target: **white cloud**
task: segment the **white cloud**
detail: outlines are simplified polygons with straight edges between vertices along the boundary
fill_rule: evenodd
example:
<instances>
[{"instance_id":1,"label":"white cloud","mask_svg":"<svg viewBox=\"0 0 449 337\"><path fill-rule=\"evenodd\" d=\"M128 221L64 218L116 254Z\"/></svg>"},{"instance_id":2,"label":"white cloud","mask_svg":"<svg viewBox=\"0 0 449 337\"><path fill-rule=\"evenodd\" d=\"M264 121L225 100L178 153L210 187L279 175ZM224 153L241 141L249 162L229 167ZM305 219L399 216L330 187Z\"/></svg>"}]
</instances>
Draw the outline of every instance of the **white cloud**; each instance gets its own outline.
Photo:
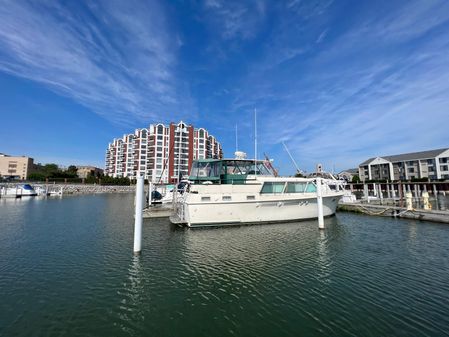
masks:
<instances>
[{"instance_id":1,"label":"white cloud","mask_svg":"<svg viewBox=\"0 0 449 337\"><path fill-rule=\"evenodd\" d=\"M407 18L407 8L400 8L389 16L374 22L360 19L361 24L355 23L338 37L327 41L325 49L319 44L306 44L304 52L315 56L290 59L288 66L273 61L277 59L273 49L279 54L293 47L282 44L284 49L268 48L262 62L254 65L239 87L245 88L235 100L234 110L238 111L256 105L259 109L261 147L279 149L280 141L286 141L297 159L310 171L316 162L323 162L329 170L334 163L340 169L352 167L371 156L392 154L448 146L448 134L447 121L449 102L449 60L449 36L442 31L433 31L447 15L436 13L447 4L434 1L425 7L414 5ZM277 37L284 42L289 36L297 36L302 29L289 26L275 32ZM319 20L313 24L321 28L329 22ZM399 22L390 23L390 19L397 16ZM424 11L426 15L418 14L420 10ZM420 41L410 41L416 38ZM281 152L280 157L286 156Z\"/></svg>"},{"instance_id":2,"label":"white cloud","mask_svg":"<svg viewBox=\"0 0 449 337\"><path fill-rule=\"evenodd\" d=\"M131 124L136 121L148 121L156 117L161 120L161 113L168 120L169 114L175 115L182 103L188 108L192 104L188 94L183 94L175 76L177 44L173 42L162 8L154 1L149 3L112 1L94 2L83 8L83 4L76 2L67 3L67 8L57 2L45 2L7 1L0 8L0 70L18 76L42 83L70 97L113 122Z\"/></svg>"},{"instance_id":3,"label":"white cloud","mask_svg":"<svg viewBox=\"0 0 449 337\"><path fill-rule=\"evenodd\" d=\"M204 3L206 21L223 39L228 40L239 38L245 40L255 37L265 15L265 2L261 0L256 0L247 2L237 1L213 0L206 0Z\"/></svg>"}]
</instances>

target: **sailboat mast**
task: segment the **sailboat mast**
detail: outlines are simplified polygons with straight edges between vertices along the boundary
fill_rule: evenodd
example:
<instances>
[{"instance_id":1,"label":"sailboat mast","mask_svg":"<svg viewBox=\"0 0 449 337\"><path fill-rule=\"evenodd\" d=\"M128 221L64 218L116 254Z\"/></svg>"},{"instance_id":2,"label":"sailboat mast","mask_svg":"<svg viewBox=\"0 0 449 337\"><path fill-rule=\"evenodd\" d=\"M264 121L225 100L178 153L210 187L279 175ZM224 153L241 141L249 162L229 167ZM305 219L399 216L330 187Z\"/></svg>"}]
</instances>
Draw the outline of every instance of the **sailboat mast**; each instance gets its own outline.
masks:
<instances>
[{"instance_id":1,"label":"sailboat mast","mask_svg":"<svg viewBox=\"0 0 449 337\"><path fill-rule=\"evenodd\" d=\"M255 177L257 174L257 111L255 107L254 109L254 124L255 132L254 130L255 138L255 145L254 143L255 149L255 158L254 171Z\"/></svg>"}]
</instances>

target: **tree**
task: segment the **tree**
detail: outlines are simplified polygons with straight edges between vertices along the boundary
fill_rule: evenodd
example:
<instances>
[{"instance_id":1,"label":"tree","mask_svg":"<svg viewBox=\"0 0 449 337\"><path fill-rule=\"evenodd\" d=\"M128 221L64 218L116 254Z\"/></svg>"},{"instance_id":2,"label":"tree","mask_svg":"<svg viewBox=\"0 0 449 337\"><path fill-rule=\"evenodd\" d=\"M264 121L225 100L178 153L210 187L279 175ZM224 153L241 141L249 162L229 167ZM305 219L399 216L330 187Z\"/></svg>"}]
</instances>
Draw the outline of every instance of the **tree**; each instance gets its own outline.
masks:
<instances>
[{"instance_id":1,"label":"tree","mask_svg":"<svg viewBox=\"0 0 449 337\"><path fill-rule=\"evenodd\" d=\"M76 166L74 165L70 165L67 170L68 173L74 174L76 175L77 174L77 170L78 170Z\"/></svg>"},{"instance_id":2,"label":"tree","mask_svg":"<svg viewBox=\"0 0 449 337\"><path fill-rule=\"evenodd\" d=\"M354 175L352 178L352 183L360 183L360 179L358 175Z\"/></svg>"}]
</instances>

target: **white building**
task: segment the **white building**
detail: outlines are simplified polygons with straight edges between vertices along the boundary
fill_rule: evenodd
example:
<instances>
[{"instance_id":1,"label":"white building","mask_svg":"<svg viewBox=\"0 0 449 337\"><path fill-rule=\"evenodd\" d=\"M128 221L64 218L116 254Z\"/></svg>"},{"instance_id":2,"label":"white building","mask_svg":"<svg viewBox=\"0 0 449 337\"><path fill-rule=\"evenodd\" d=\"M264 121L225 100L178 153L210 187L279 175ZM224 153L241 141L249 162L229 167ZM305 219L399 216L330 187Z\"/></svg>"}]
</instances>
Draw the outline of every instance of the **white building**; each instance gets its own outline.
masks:
<instances>
[{"instance_id":1,"label":"white building","mask_svg":"<svg viewBox=\"0 0 449 337\"><path fill-rule=\"evenodd\" d=\"M445 179L449 179L449 148L440 149L402 154L390 156L374 157L367 160L359 165L359 174L361 181L374 180L408 180L424 178L429 178L430 180Z\"/></svg>"},{"instance_id":2,"label":"white building","mask_svg":"<svg viewBox=\"0 0 449 337\"><path fill-rule=\"evenodd\" d=\"M188 125L182 121L177 124L172 123L167 126L163 124L151 124L148 129L137 129L134 134L125 135L119 139L115 139L109 144L106 154L106 165L105 174L114 177L125 177L134 178L138 176L143 176L151 181L167 183L177 181L179 175L188 176L193 159L206 158L222 158L222 149L220 143L203 128L195 129L192 125Z\"/></svg>"}]
</instances>

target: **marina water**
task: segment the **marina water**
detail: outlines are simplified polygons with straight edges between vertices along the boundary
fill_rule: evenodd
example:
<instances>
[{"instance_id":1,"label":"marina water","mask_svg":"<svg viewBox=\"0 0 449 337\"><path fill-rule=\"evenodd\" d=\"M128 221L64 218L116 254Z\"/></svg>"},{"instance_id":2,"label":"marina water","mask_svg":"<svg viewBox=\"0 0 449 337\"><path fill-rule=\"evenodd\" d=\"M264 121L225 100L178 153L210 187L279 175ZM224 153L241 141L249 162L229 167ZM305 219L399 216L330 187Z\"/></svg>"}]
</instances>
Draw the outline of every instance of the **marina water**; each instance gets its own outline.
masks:
<instances>
[{"instance_id":1,"label":"marina water","mask_svg":"<svg viewBox=\"0 0 449 337\"><path fill-rule=\"evenodd\" d=\"M225 228L187 229L175 227L166 220L144 221L142 255L135 258L132 253L133 221L133 194L105 194L43 199L0 200L0 336L136 336L141 335L170 336L444 336L449 330L449 226L440 224L374 217L343 213L325 220L326 229L319 232L316 221L282 224Z\"/></svg>"}]
</instances>

